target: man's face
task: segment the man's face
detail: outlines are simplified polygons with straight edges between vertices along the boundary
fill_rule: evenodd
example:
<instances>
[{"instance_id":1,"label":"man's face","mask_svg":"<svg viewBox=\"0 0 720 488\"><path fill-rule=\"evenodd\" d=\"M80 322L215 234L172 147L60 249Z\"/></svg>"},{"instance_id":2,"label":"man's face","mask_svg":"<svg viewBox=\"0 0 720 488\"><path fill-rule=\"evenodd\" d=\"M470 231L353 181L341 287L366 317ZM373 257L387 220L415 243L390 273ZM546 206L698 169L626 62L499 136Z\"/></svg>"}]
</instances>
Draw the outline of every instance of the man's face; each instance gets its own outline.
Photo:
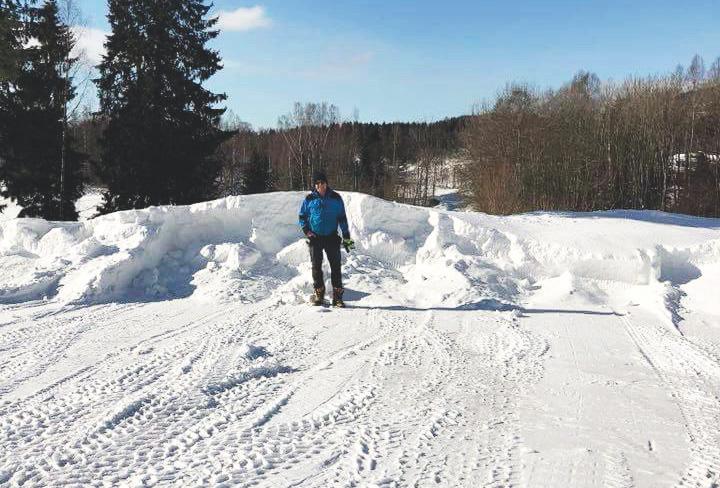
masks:
<instances>
[{"instance_id":1,"label":"man's face","mask_svg":"<svg viewBox=\"0 0 720 488\"><path fill-rule=\"evenodd\" d=\"M320 180L315 182L315 188L321 196L325 196L324 195L327 189L327 182Z\"/></svg>"}]
</instances>

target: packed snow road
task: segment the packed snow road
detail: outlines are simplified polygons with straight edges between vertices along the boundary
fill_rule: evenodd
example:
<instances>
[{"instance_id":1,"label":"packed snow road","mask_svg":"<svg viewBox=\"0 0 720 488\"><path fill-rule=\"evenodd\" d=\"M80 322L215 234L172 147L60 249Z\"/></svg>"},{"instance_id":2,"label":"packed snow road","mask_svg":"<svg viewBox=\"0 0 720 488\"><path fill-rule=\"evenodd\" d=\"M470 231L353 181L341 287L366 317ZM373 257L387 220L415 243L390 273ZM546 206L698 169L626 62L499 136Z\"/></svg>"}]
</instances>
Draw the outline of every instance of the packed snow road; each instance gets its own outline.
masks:
<instances>
[{"instance_id":1,"label":"packed snow road","mask_svg":"<svg viewBox=\"0 0 720 488\"><path fill-rule=\"evenodd\" d=\"M720 479L720 314L715 302L720 281L720 221L651 213L535 214L503 218L406 207L351 193L345 198L358 252L345 257L347 310L307 306L310 279L305 247L294 226L294 207L302 195L291 193L223 200L197 206L119 213L75 225L23 219L1 223L0 265L9 272L0 283L0 485L152 486L570 486L593 487L718 486Z\"/></svg>"}]
</instances>

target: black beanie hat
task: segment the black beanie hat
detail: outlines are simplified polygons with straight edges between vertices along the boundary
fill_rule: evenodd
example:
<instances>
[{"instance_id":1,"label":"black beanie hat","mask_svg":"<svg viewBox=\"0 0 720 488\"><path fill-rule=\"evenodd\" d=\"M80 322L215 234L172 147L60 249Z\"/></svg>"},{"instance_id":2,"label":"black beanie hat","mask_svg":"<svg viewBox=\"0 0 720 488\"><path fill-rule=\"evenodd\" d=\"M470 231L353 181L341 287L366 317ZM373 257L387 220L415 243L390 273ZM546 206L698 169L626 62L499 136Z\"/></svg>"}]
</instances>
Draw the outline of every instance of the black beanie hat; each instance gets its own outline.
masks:
<instances>
[{"instance_id":1,"label":"black beanie hat","mask_svg":"<svg viewBox=\"0 0 720 488\"><path fill-rule=\"evenodd\" d=\"M321 181L327 183L327 178L325 172L321 171L322 170L318 170L313 172L312 177L312 184L314 185L316 182Z\"/></svg>"}]
</instances>

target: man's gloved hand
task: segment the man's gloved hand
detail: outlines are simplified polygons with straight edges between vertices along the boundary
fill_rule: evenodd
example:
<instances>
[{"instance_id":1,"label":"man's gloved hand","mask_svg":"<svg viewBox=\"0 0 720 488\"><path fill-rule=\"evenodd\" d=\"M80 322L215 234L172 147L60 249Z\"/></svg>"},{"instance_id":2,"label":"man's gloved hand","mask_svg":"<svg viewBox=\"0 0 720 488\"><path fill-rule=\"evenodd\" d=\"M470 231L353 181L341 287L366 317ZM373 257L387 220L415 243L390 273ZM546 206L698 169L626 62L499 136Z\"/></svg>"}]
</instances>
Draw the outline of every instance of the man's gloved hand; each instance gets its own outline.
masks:
<instances>
[{"instance_id":1,"label":"man's gloved hand","mask_svg":"<svg viewBox=\"0 0 720 488\"><path fill-rule=\"evenodd\" d=\"M312 246L314 243L317 236L316 234L309 229L304 229L303 232L305 236L305 240L308 246Z\"/></svg>"},{"instance_id":2,"label":"man's gloved hand","mask_svg":"<svg viewBox=\"0 0 720 488\"><path fill-rule=\"evenodd\" d=\"M345 249L348 253L353 249L355 248L355 244L353 240L349 238L345 238L344 240L343 238L342 244Z\"/></svg>"}]
</instances>

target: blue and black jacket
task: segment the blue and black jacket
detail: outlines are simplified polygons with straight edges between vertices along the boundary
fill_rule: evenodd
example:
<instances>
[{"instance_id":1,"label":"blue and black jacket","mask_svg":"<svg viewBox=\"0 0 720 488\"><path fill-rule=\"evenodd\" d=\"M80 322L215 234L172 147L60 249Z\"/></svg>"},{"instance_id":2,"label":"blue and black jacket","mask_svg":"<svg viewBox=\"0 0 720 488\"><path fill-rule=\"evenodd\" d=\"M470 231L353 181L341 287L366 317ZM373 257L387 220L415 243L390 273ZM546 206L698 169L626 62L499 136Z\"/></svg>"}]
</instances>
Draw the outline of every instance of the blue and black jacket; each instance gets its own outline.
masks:
<instances>
[{"instance_id":1,"label":"blue and black jacket","mask_svg":"<svg viewBox=\"0 0 720 488\"><path fill-rule=\"evenodd\" d=\"M340 195L330 188L327 188L324 198L315 189L305 198L301 206L299 214L299 223L304 233L311 231L319 236L327 236L337 234L337 228L339 224L342 233L342 237L346 239L350 237L345 209L343 201Z\"/></svg>"}]
</instances>

